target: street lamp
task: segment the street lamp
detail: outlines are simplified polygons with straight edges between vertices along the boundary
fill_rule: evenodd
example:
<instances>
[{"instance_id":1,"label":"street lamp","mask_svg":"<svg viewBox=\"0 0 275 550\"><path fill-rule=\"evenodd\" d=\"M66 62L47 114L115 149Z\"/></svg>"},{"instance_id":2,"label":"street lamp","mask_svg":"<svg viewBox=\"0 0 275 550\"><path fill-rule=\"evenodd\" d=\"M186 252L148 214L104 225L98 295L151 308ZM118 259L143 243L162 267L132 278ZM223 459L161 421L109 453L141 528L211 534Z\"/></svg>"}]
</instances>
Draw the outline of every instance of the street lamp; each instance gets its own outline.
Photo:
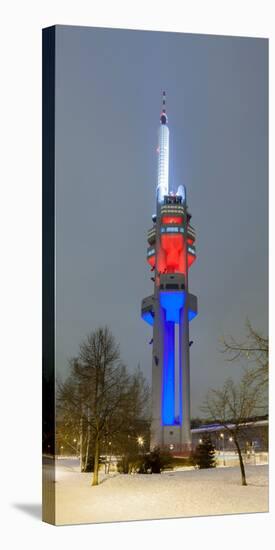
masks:
<instances>
[{"instance_id":1,"label":"street lamp","mask_svg":"<svg viewBox=\"0 0 275 550\"><path fill-rule=\"evenodd\" d=\"M143 447L144 443L144 440L142 436L139 436L137 439L138 445L141 447Z\"/></svg>"},{"instance_id":2,"label":"street lamp","mask_svg":"<svg viewBox=\"0 0 275 550\"><path fill-rule=\"evenodd\" d=\"M202 439L200 437L199 442L199 444L202 444Z\"/></svg>"},{"instance_id":3,"label":"street lamp","mask_svg":"<svg viewBox=\"0 0 275 550\"><path fill-rule=\"evenodd\" d=\"M224 435L222 432L220 435L221 440L222 438L223 444L223 464L225 467L225 454L224 439Z\"/></svg>"},{"instance_id":4,"label":"street lamp","mask_svg":"<svg viewBox=\"0 0 275 550\"><path fill-rule=\"evenodd\" d=\"M112 443L110 440L109 443L108 442L110 452L109 455L109 461L108 474L110 471L111 460L112 454L111 447Z\"/></svg>"}]
</instances>

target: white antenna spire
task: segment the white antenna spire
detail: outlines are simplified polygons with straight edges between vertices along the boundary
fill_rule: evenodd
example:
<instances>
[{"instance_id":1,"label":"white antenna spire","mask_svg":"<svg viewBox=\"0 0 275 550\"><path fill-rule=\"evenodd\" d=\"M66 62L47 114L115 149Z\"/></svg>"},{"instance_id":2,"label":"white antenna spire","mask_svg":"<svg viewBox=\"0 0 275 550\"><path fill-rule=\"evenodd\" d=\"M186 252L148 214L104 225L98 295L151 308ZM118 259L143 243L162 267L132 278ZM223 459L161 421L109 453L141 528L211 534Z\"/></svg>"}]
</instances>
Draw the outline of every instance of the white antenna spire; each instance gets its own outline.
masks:
<instances>
[{"instance_id":1,"label":"white antenna spire","mask_svg":"<svg viewBox=\"0 0 275 550\"><path fill-rule=\"evenodd\" d=\"M160 117L160 124L158 140L158 171L157 194L157 198L158 202L162 202L165 195L168 195L169 189L169 136L168 119L166 111L166 93L167 92L163 91L162 96L162 109Z\"/></svg>"}]
</instances>

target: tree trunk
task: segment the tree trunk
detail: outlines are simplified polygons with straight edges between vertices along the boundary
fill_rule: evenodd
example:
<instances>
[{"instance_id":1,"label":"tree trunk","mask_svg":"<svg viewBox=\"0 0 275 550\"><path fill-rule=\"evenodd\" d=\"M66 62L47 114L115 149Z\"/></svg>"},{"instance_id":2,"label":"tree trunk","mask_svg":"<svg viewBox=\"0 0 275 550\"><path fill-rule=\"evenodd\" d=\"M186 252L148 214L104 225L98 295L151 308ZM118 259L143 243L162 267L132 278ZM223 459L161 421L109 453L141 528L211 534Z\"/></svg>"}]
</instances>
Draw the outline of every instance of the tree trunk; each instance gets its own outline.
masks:
<instances>
[{"instance_id":1,"label":"tree trunk","mask_svg":"<svg viewBox=\"0 0 275 550\"><path fill-rule=\"evenodd\" d=\"M83 418L81 415L80 426L80 433L79 442L80 460L80 470L82 473L83 469Z\"/></svg>"},{"instance_id":2,"label":"tree trunk","mask_svg":"<svg viewBox=\"0 0 275 550\"><path fill-rule=\"evenodd\" d=\"M94 469L92 482L92 486L98 485L98 480L99 462L99 436L97 432L95 439L94 461Z\"/></svg>"},{"instance_id":3,"label":"tree trunk","mask_svg":"<svg viewBox=\"0 0 275 550\"><path fill-rule=\"evenodd\" d=\"M86 473L88 466L89 459L90 447L90 430L88 427L88 430L86 442L86 448L85 459L84 470Z\"/></svg>"},{"instance_id":4,"label":"tree trunk","mask_svg":"<svg viewBox=\"0 0 275 550\"><path fill-rule=\"evenodd\" d=\"M245 471L244 464L240 447L238 442L235 438L234 440L237 450L239 458L240 466L241 471L242 485L245 486L247 485Z\"/></svg>"},{"instance_id":5,"label":"tree trunk","mask_svg":"<svg viewBox=\"0 0 275 550\"><path fill-rule=\"evenodd\" d=\"M91 429L89 421L90 421L90 410L88 407L87 416L88 425L87 430L86 449L85 458L84 471L86 472L87 470L89 458L90 446L90 439Z\"/></svg>"}]
</instances>

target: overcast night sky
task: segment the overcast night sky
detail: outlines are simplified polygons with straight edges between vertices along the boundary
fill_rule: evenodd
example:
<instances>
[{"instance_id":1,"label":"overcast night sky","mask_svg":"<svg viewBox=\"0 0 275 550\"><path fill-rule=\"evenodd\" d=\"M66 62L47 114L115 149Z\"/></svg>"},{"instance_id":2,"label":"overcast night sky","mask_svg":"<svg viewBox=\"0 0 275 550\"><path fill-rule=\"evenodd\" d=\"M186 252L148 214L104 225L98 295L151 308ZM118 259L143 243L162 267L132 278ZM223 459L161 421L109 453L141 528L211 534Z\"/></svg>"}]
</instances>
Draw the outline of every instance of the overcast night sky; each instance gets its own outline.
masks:
<instances>
[{"instance_id":1,"label":"overcast night sky","mask_svg":"<svg viewBox=\"0 0 275 550\"><path fill-rule=\"evenodd\" d=\"M155 192L157 172L156 146L162 90L166 90L170 138L170 182L175 188L180 184L186 184L188 205L197 234L197 262L190 268L189 291L198 295L199 315L190 325L190 339L195 341L190 351L191 371L191 415L201 415L200 406L209 387L220 386L229 375L240 376L241 366L226 362L219 350L222 334L243 338L246 316L257 330L267 333L268 213L268 40L262 39L58 26L56 38L56 305L56 352L57 374L64 376L68 371L68 359L77 354L79 344L90 331L107 323L120 344L122 359L132 370L139 364L150 382L151 378L151 347L148 343L153 330L140 319L141 300L154 290L146 260L146 232L152 225L151 216L155 211Z\"/></svg>"}]
</instances>

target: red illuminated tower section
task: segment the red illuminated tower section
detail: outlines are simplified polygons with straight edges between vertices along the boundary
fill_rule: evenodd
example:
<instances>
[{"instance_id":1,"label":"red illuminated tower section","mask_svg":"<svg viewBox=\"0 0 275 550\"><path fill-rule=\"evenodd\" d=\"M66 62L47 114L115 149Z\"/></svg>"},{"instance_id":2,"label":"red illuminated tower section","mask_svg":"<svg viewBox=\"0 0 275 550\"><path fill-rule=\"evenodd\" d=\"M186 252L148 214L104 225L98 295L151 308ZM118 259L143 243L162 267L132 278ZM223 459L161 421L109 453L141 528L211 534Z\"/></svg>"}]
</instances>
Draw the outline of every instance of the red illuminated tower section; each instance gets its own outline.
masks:
<instances>
[{"instance_id":1,"label":"red illuminated tower section","mask_svg":"<svg viewBox=\"0 0 275 550\"><path fill-rule=\"evenodd\" d=\"M153 226L148 232L147 238L148 242L147 259L153 275L154 293L142 301L142 318L153 326L152 361L152 408L151 447L158 446L170 448L175 454L189 452L191 445L190 420L190 370L189 357L190 353L189 330L189 322L197 315L197 297L189 293L188 280L189 270L196 258L195 240L196 236L195 231L190 222L191 216L187 206L185 186L180 185L176 193L169 190L169 134L165 92L163 95L163 102L160 120L158 147L158 177L156 197L156 213L153 217Z\"/></svg>"}]
</instances>

